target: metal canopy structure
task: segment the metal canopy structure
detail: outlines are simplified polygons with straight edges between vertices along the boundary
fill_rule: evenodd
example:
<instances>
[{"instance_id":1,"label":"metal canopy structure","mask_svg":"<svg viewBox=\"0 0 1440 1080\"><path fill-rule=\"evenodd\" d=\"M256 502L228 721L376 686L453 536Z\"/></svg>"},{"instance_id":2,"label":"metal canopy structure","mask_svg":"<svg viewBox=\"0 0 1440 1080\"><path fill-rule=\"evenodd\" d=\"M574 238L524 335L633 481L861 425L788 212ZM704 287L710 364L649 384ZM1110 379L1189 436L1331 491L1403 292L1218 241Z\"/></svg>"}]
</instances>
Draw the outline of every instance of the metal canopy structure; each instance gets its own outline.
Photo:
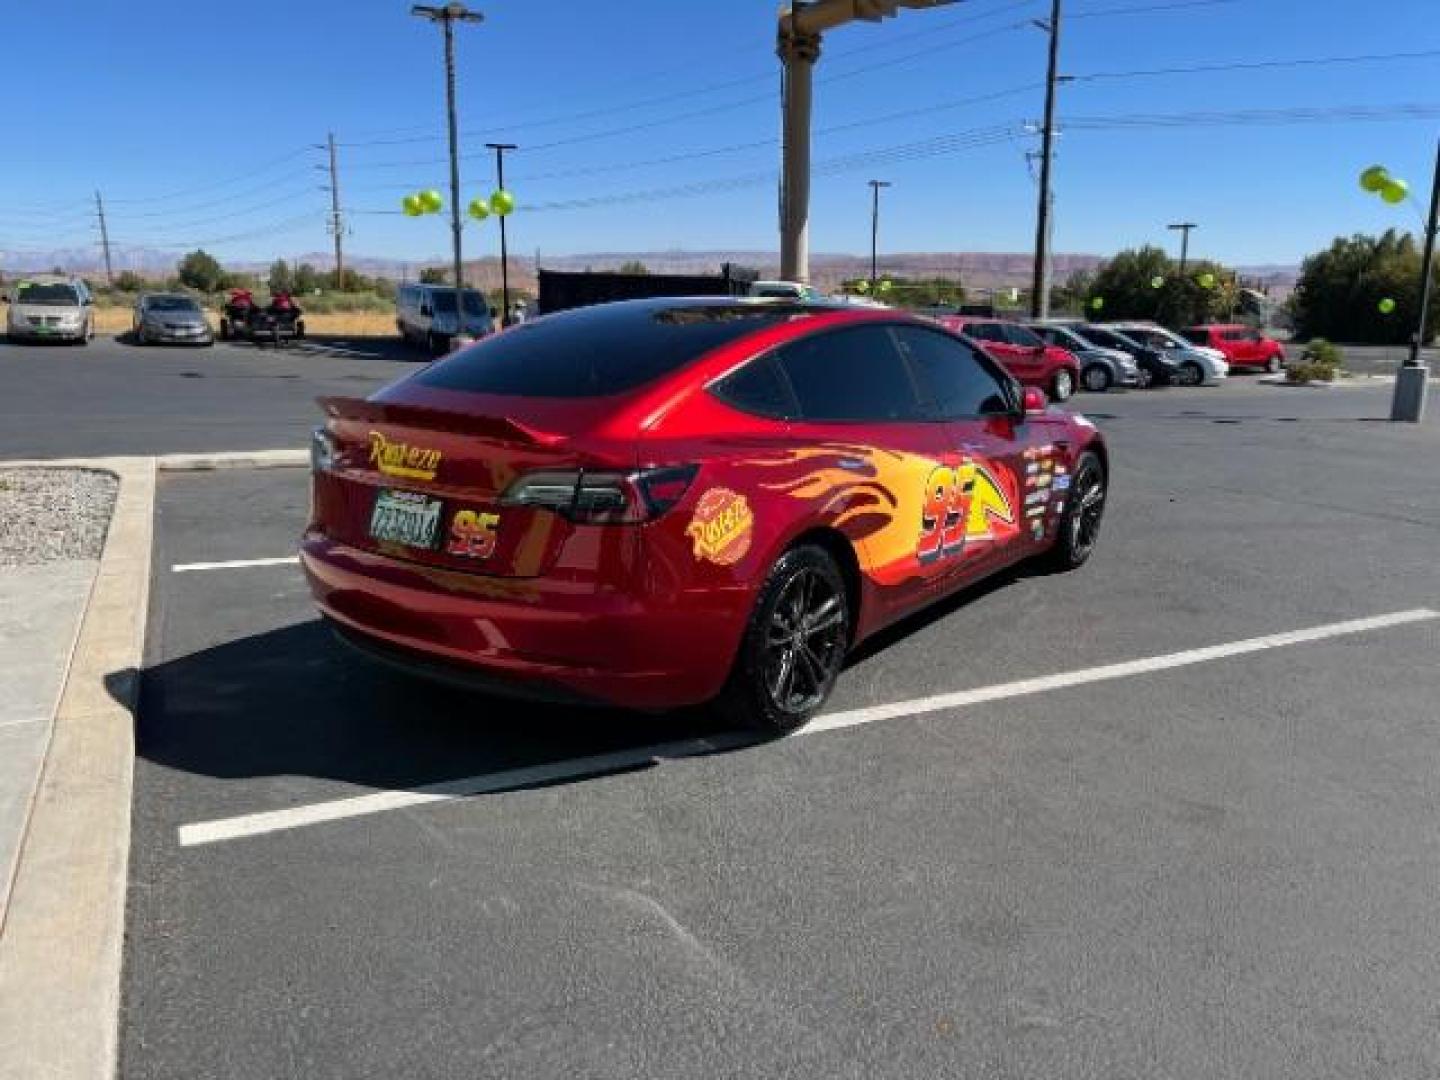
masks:
<instances>
[{"instance_id":1,"label":"metal canopy structure","mask_svg":"<svg viewBox=\"0 0 1440 1080\"><path fill-rule=\"evenodd\" d=\"M781 278L792 281L809 282L808 216L809 212L813 70L820 55L822 35L827 31L854 21L877 21L896 15L901 8L931 8L954 3L960 0L793 0L779 15L777 51L783 66L782 104L783 116L782 172L779 205L781 241Z\"/></svg>"}]
</instances>

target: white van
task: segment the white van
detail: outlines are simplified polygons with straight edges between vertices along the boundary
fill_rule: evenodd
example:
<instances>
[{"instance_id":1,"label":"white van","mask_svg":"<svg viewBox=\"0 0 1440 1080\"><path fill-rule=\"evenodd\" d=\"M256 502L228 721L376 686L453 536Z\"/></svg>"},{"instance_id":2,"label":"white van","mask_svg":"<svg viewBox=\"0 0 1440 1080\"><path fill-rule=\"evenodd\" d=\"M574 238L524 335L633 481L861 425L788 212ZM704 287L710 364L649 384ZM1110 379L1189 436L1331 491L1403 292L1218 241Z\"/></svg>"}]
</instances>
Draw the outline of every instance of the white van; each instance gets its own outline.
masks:
<instances>
[{"instance_id":1,"label":"white van","mask_svg":"<svg viewBox=\"0 0 1440 1080\"><path fill-rule=\"evenodd\" d=\"M452 286L427 284L402 284L397 291L396 326L402 338L408 342L424 346L432 355L441 355L450 351L453 339L460 333L471 338L479 338L493 332L494 324L491 313L482 294L474 289L462 289L464 315L463 326L457 326L455 297L456 291Z\"/></svg>"}]
</instances>

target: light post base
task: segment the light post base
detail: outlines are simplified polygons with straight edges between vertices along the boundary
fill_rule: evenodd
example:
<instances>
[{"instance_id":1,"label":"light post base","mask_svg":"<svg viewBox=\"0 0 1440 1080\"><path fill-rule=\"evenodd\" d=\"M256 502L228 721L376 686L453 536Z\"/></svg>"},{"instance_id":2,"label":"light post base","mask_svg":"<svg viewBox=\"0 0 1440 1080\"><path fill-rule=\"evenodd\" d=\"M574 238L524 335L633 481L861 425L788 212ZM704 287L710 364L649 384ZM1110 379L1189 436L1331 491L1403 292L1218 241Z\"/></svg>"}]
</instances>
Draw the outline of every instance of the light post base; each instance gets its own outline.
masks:
<instances>
[{"instance_id":1,"label":"light post base","mask_svg":"<svg viewBox=\"0 0 1440 1080\"><path fill-rule=\"evenodd\" d=\"M1394 391L1390 420L1404 422L1420 422L1423 417L1427 391L1428 369L1424 364L1416 366L1403 366L1398 369Z\"/></svg>"}]
</instances>

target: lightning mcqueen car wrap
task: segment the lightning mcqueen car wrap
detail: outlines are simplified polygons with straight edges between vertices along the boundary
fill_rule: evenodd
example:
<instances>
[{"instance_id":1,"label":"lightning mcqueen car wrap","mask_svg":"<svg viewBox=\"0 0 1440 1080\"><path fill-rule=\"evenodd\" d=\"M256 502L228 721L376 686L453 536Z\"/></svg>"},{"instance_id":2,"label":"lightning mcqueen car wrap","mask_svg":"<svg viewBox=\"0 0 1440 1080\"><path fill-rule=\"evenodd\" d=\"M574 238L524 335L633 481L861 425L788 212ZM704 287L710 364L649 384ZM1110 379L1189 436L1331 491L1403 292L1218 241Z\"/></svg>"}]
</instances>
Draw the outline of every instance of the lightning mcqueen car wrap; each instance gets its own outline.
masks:
<instances>
[{"instance_id":1,"label":"lightning mcqueen car wrap","mask_svg":"<svg viewBox=\"0 0 1440 1080\"><path fill-rule=\"evenodd\" d=\"M1040 557L1064 569L1084 563L1096 543L1107 490L1108 462L1102 438L1084 418L1048 410L1039 391L1027 391L956 334L889 310L839 309L811 303L668 298L596 306L534 320L469 347L363 400L322 398L327 422L314 433L312 511L301 558L321 611L345 639L376 657L424 674L510 694L661 709L719 700L736 718L770 730L790 730L822 707L849 649L877 630L952 591L1025 558Z\"/></svg>"}]
</instances>

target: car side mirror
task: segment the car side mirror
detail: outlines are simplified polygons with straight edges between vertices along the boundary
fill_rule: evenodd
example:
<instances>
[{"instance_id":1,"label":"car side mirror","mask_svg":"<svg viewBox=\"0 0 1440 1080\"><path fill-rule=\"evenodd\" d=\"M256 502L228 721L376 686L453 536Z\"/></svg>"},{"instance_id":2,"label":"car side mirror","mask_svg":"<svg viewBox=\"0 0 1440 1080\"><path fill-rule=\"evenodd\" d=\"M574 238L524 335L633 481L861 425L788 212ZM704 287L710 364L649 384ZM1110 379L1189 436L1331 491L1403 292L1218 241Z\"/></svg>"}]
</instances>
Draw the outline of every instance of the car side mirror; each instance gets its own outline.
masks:
<instances>
[{"instance_id":1,"label":"car side mirror","mask_svg":"<svg viewBox=\"0 0 1440 1080\"><path fill-rule=\"evenodd\" d=\"M1028 416L1042 414L1048 409L1048 400L1044 391L1037 387L1027 386L1022 390L1021 407L1022 416Z\"/></svg>"}]
</instances>

